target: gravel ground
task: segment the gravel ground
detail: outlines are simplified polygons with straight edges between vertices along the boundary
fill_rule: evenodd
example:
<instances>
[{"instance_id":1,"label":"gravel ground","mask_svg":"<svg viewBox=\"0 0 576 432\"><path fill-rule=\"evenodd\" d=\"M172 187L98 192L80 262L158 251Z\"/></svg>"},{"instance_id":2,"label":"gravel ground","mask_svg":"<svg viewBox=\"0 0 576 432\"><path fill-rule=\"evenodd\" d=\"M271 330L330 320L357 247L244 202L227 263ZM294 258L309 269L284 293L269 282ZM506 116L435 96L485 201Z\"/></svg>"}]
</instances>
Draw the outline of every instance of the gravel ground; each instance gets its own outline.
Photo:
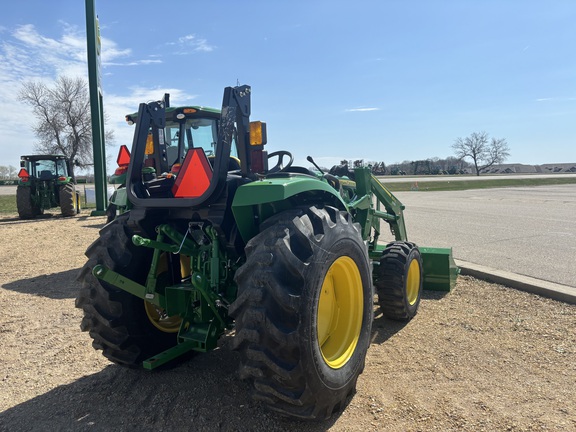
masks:
<instances>
[{"instance_id":1,"label":"gravel ground","mask_svg":"<svg viewBox=\"0 0 576 432\"><path fill-rule=\"evenodd\" d=\"M406 325L387 320L377 313L365 370L358 382L357 391L346 410L323 423L302 423L278 417L251 400L249 385L237 378L238 354L229 349L229 337L223 337L219 349L207 354L196 355L168 369L152 372L125 369L112 364L91 347L90 337L78 329L82 313L73 306L78 284L74 279L85 261L84 250L97 236L105 218L82 215L68 220L57 216L22 222L13 215L2 215L0 221L0 305L0 430L157 431L226 431L247 430L270 431L296 430L309 431L482 431L576 431L576 355L576 307L461 276L455 289L449 294L426 292L418 315Z\"/></svg>"}]
</instances>

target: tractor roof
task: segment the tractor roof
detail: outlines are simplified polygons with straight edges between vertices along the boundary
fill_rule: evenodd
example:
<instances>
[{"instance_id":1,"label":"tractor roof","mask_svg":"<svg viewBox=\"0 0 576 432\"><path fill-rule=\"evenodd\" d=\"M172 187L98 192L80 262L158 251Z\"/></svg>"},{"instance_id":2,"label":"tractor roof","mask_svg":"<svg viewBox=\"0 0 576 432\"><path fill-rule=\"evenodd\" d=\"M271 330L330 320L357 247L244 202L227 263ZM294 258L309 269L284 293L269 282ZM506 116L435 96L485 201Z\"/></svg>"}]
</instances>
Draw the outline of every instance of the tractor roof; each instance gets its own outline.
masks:
<instances>
[{"instance_id":1,"label":"tractor roof","mask_svg":"<svg viewBox=\"0 0 576 432\"><path fill-rule=\"evenodd\" d=\"M176 120L175 116L179 113L186 113L186 111L191 111L191 113L187 113L186 117L202 117L202 115L207 115L210 117L216 117L220 115L221 111L222 110L214 108L199 106L179 106L177 107L170 107L166 108L166 118L168 121L172 121ZM126 115L126 119L131 121L135 123L138 116L138 112Z\"/></svg>"},{"instance_id":2,"label":"tractor roof","mask_svg":"<svg viewBox=\"0 0 576 432\"><path fill-rule=\"evenodd\" d=\"M179 107L170 107L166 108L166 112L167 114L187 108L191 108L201 112L206 112L214 114L220 114L221 110L219 109L209 107L197 106L181 106Z\"/></svg>"},{"instance_id":3,"label":"tractor roof","mask_svg":"<svg viewBox=\"0 0 576 432\"><path fill-rule=\"evenodd\" d=\"M45 155L25 155L21 156L21 159L24 160L36 161L41 160L59 160L64 159L66 161L67 157L63 155L43 154Z\"/></svg>"}]
</instances>

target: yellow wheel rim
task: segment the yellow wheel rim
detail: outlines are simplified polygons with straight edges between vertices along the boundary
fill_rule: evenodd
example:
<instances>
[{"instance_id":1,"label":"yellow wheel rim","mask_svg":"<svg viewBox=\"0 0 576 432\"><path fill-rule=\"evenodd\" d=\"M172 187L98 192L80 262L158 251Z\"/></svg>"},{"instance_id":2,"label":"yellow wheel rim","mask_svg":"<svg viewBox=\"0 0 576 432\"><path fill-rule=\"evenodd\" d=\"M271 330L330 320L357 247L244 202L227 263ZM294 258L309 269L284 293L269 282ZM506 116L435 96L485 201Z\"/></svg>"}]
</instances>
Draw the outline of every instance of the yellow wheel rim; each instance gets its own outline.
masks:
<instances>
[{"instance_id":1,"label":"yellow wheel rim","mask_svg":"<svg viewBox=\"0 0 576 432\"><path fill-rule=\"evenodd\" d=\"M168 316L163 309L149 302L144 301L146 313L151 323L158 329L163 332L170 333L175 333L179 330L181 323L181 318L178 316Z\"/></svg>"},{"instance_id":2,"label":"yellow wheel rim","mask_svg":"<svg viewBox=\"0 0 576 432\"><path fill-rule=\"evenodd\" d=\"M178 332L182 321L180 316L168 316L164 309L147 301L144 301L144 305L146 313L151 323L158 329L163 332L170 333L174 333ZM157 277L168 271L168 262L165 253L161 255L156 274Z\"/></svg>"},{"instance_id":3,"label":"yellow wheel rim","mask_svg":"<svg viewBox=\"0 0 576 432\"><path fill-rule=\"evenodd\" d=\"M352 356L356 348L360 334L363 318L363 293L362 282L359 270L355 262L347 256L342 256L333 263L326 274L323 282L318 302L317 325L317 334L320 350L325 361L331 368L338 369L344 366Z\"/></svg>"},{"instance_id":4,"label":"yellow wheel rim","mask_svg":"<svg viewBox=\"0 0 576 432\"><path fill-rule=\"evenodd\" d=\"M421 273L420 266L417 260L415 259L411 261L408 271L407 279L406 284L406 293L408 302L410 305L414 305L418 298L420 289Z\"/></svg>"}]
</instances>

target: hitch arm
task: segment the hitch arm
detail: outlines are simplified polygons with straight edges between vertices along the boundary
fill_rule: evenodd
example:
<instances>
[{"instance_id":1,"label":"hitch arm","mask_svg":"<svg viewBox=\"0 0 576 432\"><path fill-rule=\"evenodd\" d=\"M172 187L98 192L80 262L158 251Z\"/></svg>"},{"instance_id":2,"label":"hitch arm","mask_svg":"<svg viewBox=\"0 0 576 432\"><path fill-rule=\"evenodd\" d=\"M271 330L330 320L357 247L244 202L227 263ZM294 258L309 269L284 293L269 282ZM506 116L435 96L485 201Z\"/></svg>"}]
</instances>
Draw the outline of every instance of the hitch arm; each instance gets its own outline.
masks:
<instances>
[{"instance_id":1,"label":"hitch arm","mask_svg":"<svg viewBox=\"0 0 576 432\"><path fill-rule=\"evenodd\" d=\"M97 265L93 268L92 273L95 277L108 283L148 302L160 307L165 307L164 296L157 293L154 294L148 293L146 287L132 280L125 277L120 274L101 265Z\"/></svg>"}]
</instances>

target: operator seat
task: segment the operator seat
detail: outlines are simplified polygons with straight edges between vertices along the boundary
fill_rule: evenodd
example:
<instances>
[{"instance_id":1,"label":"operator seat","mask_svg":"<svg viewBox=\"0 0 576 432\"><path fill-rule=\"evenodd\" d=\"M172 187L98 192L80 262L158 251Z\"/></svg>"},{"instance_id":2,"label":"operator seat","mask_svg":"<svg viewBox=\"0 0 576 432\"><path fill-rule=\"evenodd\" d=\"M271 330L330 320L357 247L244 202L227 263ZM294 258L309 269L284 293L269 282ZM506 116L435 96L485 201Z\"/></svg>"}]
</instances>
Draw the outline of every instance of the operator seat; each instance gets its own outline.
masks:
<instances>
[{"instance_id":1,"label":"operator seat","mask_svg":"<svg viewBox=\"0 0 576 432\"><path fill-rule=\"evenodd\" d=\"M39 174L39 180L45 181L43 180L51 180L55 177L51 170L41 170Z\"/></svg>"},{"instance_id":2,"label":"operator seat","mask_svg":"<svg viewBox=\"0 0 576 432\"><path fill-rule=\"evenodd\" d=\"M234 156L230 156L229 158L229 162L227 171L237 171L241 169L241 164L240 160L236 157ZM208 160L213 169L213 167L215 159L215 156L211 155L212 156L208 156Z\"/></svg>"}]
</instances>

